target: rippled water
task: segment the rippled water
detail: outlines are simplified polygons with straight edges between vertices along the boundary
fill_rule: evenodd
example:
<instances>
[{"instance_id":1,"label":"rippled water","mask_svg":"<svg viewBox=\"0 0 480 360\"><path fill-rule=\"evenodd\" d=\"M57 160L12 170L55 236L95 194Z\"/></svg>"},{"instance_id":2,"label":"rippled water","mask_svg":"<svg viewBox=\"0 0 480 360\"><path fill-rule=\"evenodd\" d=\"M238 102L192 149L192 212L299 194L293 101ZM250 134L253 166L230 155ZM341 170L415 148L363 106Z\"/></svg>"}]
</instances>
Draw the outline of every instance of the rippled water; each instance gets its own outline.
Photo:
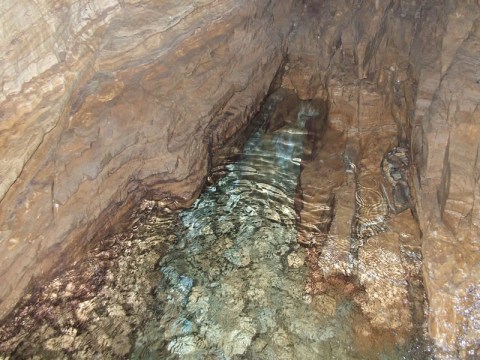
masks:
<instances>
[{"instance_id":1,"label":"rippled water","mask_svg":"<svg viewBox=\"0 0 480 360\"><path fill-rule=\"evenodd\" d=\"M141 212L131 231L105 239L88 253L85 259L27 295L7 321L0 326L0 359L28 358L77 359L318 359L425 359L421 344L403 344L395 339L395 333L374 329L360 307L352 294L361 288L354 279L331 277L332 289L313 293L306 290L315 281L312 268L321 265L316 259L323 247L300 247L295 205L303 155L312 153L312 133L305 130L320 120L318 104L296 100L285 105L283 95L271 95L259 116L261 124L246 143L241 156L214 169L211 177L218 180L206 188L191 208L180 213L166 214L163 205L145 202L149 211ZM371 208L367 206L368 184L361 181L361 201L351 205L358 207L360 216ZM316 219L322 204L310 204Z\"/></svg>"},{"instance_id":2,"label":"rippled water","mask_svg":"<svg viewBox=\"0 0 480 360\"><path fill-rule=\"evenodd\" d=\"M294 200L306 132L305 123L308 118L319 114L309 103L302 103L295 119L287 119L286 125L272 132L258 130L246 144L243 155L239 161L226 165L227 174L215 184L208 187L191 208L180 215L183 229L178 235L178 241L160 262L160 268L163 278L156 291L159 315L146 326L136 343L132 358L145 359L149 358L216 359L248 358L253 359L364 359L365 353L359 353L353 344L352 318L359 312L353 302L346 299L339 301L326 295L316 297L314 301L303 292L308 273L305 261L305 250L298 245L296 239ZM401 354L388 349L389 353L376 353L376 358L398 358Z\"/></svg>"},{"instance_id":3,"label":"rippled water","mask_svg":"<svg viewBox=\"0 0 480 360\"><path fill-rule=\"evenodd\" d=\"M158 339L153 339L159 348L164 347L173 355L199 359L207 357L226 358L246 353L262 358L283 358L309 339L329 338L328 328L323 334L315 329L315 323L306 310L302 295L305 272L300 248L296 243L294 198L303 150L304 128L306 119L316 113L305 104L295 120L271 133L258 130L245 146L244 155L238 162L226 165L228 172L218 183L209 187L190 209L180 214L184 230L178 242L162 260L160 270L165 277L158 289L159 306L164 313L158 324ZM135 355L141 357L148 353L155 359L155 345L139 341ZM303 333L305 324L308 324L307 333Z\"/></svg>"}]
</instances>

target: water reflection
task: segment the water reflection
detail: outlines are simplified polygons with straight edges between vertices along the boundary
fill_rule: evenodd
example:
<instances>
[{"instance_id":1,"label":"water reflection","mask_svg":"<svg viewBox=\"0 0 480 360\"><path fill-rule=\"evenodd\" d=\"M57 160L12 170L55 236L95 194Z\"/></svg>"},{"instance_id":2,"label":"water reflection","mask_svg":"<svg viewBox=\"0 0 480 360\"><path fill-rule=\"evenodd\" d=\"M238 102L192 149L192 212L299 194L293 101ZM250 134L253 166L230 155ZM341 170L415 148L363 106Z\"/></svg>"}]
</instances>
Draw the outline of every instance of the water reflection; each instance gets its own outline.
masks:
<instances>
[{"instance_id":1,"label":"water reflection","mask_svg":"<svg viewBox=\"0 0 480 360\"><path fill-rule=\"evenodd\" d=\"M282 95L274 94L267 102L260 116L264 123L248 140L238 161L214 168L212 176L220 180L207 188L191 208L181 213L166 214L164 206L147 201L131 232L105 239L87 255L86 259L34 291L17 307L10 321L0 326L0 358L4 358L206 359L423 359L421 345L407 345L396 348L392 333L386 335L373 328L352 297L343 295L358 288L352 279L330 278L333 291L305 292L312 277L311 265L322 266L320 261L309 259L309 251L328 253L328 247L299 247L294 203L302 156L313 153L310 140L313 134L305 129L318 119L318 110L313 103L292 101L286 107ZM301 231L323 233L322 219L330 221L335 202L329 196L326 203L305 199L304 208L319 228L306 228ZM356 205L351 191L352 208L360 203L360 210L373 217L377 197L367 196L368 184L359 179L363 192ZM380 257L370 250L363 258L365 267ZM315 193L320 193L326 176L314 180ZM338 242L334 242L330 250L338 250ZM340 265L332 260L327 266Z\"/></svg>"},{"instance_id":2,"label":"water reflection","mask_svg":"<svg viewBox=\"0 0 480 360\"><path fill-rule=\"evenodd\" d=\"M305 252L296 242L294 199L306 131L305 124L309 117L319 115L311 104L304 102L299 107L294 119L286 119L285 124L273 132L257 131L246 144L243 156L238 162L226 165L227 174L215 184L208 187L192 208L180 215L184 230L179 235L178 241L160 262L160 268L163 278L157 289L158 310L161 315L149 323L137 341L133 358L149 358L216 359L246 358L253 359L362 359L352 344L353 333L351 322L357 311L353 303L347 300L339 301L326 295L310 298L303 293L308 270L304 262Z\"/></svg>"},{"instance_id":3,"label":"water reflection","mask_svg":"<svg viewBox=\"0 0 480 360\"><path fill-rule=\"evenodd\" d=\"M300 108L295 119L288 119L287 124L273 132L257 131L246 144L243 157L237 162L226 165L228 173L214 185L210 186L191 208L180 215L184 230L175 246L161 261L160 270L164 277L157 294L163 314L158 324L156 344L139 342L134 356L155 358L163 346L172 358L178 355L188 358L228 358L247 353L258 358L281 358L299 351L300 341L293 339L323 338L328 335L317 332L315 322L306 311L302 295L303 279L306 273L300 249L296 243L294 198L303 150L305 120L318 113L305 102ZM287 352L286 346L293 347Z\"/></svg>"}]
</instances>

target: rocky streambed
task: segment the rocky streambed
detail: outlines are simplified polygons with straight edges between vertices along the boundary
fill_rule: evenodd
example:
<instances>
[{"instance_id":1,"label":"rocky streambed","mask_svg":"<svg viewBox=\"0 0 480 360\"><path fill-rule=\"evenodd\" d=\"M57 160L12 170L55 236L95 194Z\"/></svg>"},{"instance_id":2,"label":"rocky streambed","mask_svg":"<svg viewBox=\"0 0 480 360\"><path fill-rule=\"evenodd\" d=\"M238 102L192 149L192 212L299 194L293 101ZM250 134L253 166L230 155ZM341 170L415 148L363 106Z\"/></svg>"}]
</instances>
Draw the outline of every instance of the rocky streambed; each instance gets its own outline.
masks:
<instances>
[{"instance_id":1,"label":"rocky streambed","mask_svg":"<svg viewBox=\"0 0 480 360\"><path fill-rule=\"evenodd\" d=\"M26 358L156 359L160 358L205 359L427 359L431 356L425 340L424 317L425 294L422 287L419 230L412 211L408 182L408 155L401 146L391 147L379 160L360 148L355 148L357 137L349 137L329 120L325 104L317 101L299 101L294 93L282 89L269 97L256 120L257 127L236 158L221 162L211 171L211 182L191 208L180 212L169 210L168 202L145 202L133 216L131 230L103 240L80 261L45 285L33 289L0 327L0 353L3 359ZM389 147L392 133L384 132L376 138L374 149Z\"/></svg>"}]
</instances>

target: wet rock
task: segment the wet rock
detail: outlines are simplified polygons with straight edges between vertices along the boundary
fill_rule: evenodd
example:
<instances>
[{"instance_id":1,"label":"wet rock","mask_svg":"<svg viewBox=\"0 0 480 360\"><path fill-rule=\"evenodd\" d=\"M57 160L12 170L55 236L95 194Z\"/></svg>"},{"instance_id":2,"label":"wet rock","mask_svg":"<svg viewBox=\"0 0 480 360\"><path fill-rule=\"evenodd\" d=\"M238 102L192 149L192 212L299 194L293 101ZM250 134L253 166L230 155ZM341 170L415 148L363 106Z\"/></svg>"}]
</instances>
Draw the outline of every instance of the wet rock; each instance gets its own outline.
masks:
<instances>
[{"instance_id":1,"label":"wet rock","mask_svg":"<svg viewBox=\"0 0 480 360\"><path fill-rule=\"evenodd\" d=\"M408 286L405 271L403 267L398 234L386 232L369 238L367 242L359 251L358 271L360 284L365 287L366 296L362 300L359 296L357 300L363 311L371 320L373 326L380 328L395 330L400 338L404 337L412 327L412 323L408 293Z\"/></svg>"},{"instance_id":2,"label":"wet rock","mask_svg":"<svg viewBox=\"0 0 480 360\"><path fill-rule=\"evenodd\" d=\"M335 299L327 295L317 295L313 297L313 305L318 312L326 315L331 316L335 315L337 307L337 304Z\"/></svg>"},{"instance_id":3,"label":"wet rock","mask_svg":"<svg viewBox=\"0 0 480 360\"><path fill-rule=\"evenodd\" d=\"M395 147L387 153L382 161L382 171L385 181L382 188L384 195L387 199L390 211L394 214L397 214L407 209L412 207L411 195L409 185L409 179L408 170L410 161L408 151L405 147Z\"/></svg>"},{"instance_id":4,"label":"wet rock","mask_svg":"<svg viewBox=\"0 0 480 360\"><path fill-rule=\"evenodd\" d=\"M0 3L0 12L5 20L0 35L0 43L5 55L0 65L2 88L0 95L0 116L2 120L0 196L2 210L0 217L0 316L4 316L20 297L31 278L46 273L57 265L77 261L85 252L85 244L98 235L97 240L110 232L117 232L125 226L126 214L139 204L141 198L158 199L170 198L173 207L190 203L200 192L207 174L209 151L220 146L238 130L243 128L257 111L284 59L287 37L290 32L295 1L242 3L229 0L161 1L72 1L68 3L37 3L9 1Z\"/></svg>"},{"instance_id":5,"label":"wet rock","mask_svg":"<svg viewBox=\"0 0 480 360\"><path fill-rule=\"evenodd\" d=\"M287 262L289 267L298 268L303 266L305 262L305 252L300 250L299 251L295 251L291 253L287 256Z\"/></svg>"},{"instance_id":6,"label":"wet rock","mask_svg":"<svg viewBox=\"0 0 480 360\"><path fill-rule=\"evenodd\" d=\"M397 215L389 209L389 200L382 189L386 181L382 172L382 160L398 141L396 119L389 113L388 104L377 86L372 82L356 83L347 75L343 75L342 81L337 78L330 80L323 91L328 93L330 103L327 128L321 147L315 157L306 161L301 175L300 230L298 236L298 242L308 248L307 264L310 268L309 280L306 286L306 300L313 304L317 295L333 297L338 312L344 298L352 299L361 310L361 315L355 315L356 341L371 350L381 342L391 347L404 346L410 341L422 343L424 335L424 314L425 296L421 275L420 234L418 224L409 212L405 211ZM408 155L398 147L394 147L389 160L402 171L393 170L392 182L401 192L391 193L391 198L397 201L399 209L408 203L403 195L408 193ZM318 227L323 213L314 211L317 204L330 206L330 216ZM418 349L424 350L424 345L419 345Z\"/></svg>"},{"instance_id":7,"label":"wet rock","mask_svg":"<svg viewBox=\"0 0 480 360\"><path fill-rule=\"evenodd\" d=\"M355 212L354 193L355 195L355 183L351 177L349 181L337 189L335 197L335 216L333 220L324 246L322 249L322 254L318 261L318 264L325 278L339 274L344 275L352 275L353 265L353 257L351 251L351 225Z\"/></svg>"},{"instance_id":8,"label":"wet rock","mask_svg":"<svg viewBox=\"0 0 480 360\"><path fill-rule=\"evenodd\" d=\"M355 213L352 222L352 251L355 256L358 252L358 249L371 237L386 231L385 221L388 215L388 209L386 201L381 190L381 184L378 175L365 173L367 174L357 175L355 180L356 184L355 197Z\"/></svg>"},{"instance_id":9,"label":"wet rock","mask_svg":"<svg viewBox=\"0 0 480 360\"><path fill-rule=\"evenodd\" d=\"M76 260L85 249L78 245L66 250L68 244L79 244L112 226L116 228L125 211L143 195L155 198L172 196L172 207L197 195L206 174L208 144L217 149L225 139L244 126L247 118L255 111L283 59L288 37L288 64L282 84L304 98L328 98L330 125L349 141L338 152L347 154L349 175L356 166L363 175L378 176L378 159L395 145L409 143L418 173L412 174L422 232L426 284L430 300L429 330L440 350L437 357L477 357L479 347L475 321L479 270L478 228L480 223L478 174L479 6L476 1L365 1L353 3L349 1L260 2L240 5L231 1L162 1L103 1L48 5L18 1L4 1L0 6L4 13L2 79L0 102L2 160L0 234L1 272L0 317L14 305L31 276L53 268L52 253L67 254ZM327 244L326 256L345 262L345 236L325 237L333 215L331 192L319 195L305 185L304 200L316 200L305 204L299 240L318 258L317 245ZM401 174L391 168L384 172L397 185L385 192L392 209L405 209L409 195ZM93 288L77 289L64 284L55 294L71 299L77 290L86 295ZM333 187L342 186L343 173L332 170ZM339 241L341 252L335 255L333 241ZM106 250L99 258L106 262L112 254ZM328 274L328 264L322 264L323 273ZM298 14L293 9L295 4L302 5ZM42 316L50 316L47 309L41 309ZM279 212L268 214L277 221ZM319 351L314 355L333 356ZM409 256L405 246L401 256ZM277 354L267 346L267 354ZM362 244L353 244L360 252Z\"/></svg>"},{"instance_id":10,"label":"wet rock","mask_svg":"<svg viewBox=\"0 0 480 360\"><path fill-rule=\"evenodd\" d=\"M148 318L154 309L151 291L159 278L152 270L170 240L158 228L158 224L172 224L172 217L152 208L146 213L136 219L136 230L129 234L121 234L105 239L95 248L88 253L87 259L33 292L0 327L0 355L12 358L71 358L75 359L92 358L101 354L104 359L123 358L132 352L132 339L139 326Z\"/></svg>"}]
</instances>

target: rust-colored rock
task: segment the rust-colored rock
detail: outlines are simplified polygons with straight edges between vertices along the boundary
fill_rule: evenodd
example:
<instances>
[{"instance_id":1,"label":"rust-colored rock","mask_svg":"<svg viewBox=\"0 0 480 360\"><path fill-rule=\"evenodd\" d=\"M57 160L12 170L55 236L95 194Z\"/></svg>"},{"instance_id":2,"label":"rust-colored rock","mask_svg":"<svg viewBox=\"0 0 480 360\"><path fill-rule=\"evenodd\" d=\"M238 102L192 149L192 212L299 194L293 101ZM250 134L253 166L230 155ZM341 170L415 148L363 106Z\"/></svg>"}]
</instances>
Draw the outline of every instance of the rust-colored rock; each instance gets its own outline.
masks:
<instances>
[{"instance_id":1,"label":"rust-colored rock","mask_svg":"<svg viewBox=\"0 0 480 360\"><path fill-rule=\"evenodd\" d=\"M1 139L0 218L0 318L13 306L30 280L48 271L63 258L73 259L94 236L115 228L124 215L142 198L170 198L181 203L189 203L200 190L207 174L209 151L244 126L258 108L284 58L286 40L291 29L294 1L275 2L263 1L247 2L199 0L193 1L73 1L42 3L26 1L5 1L0 6L2 25L0 42L3 53L0 65L2 92L0 96Z\"/></svg>"},{"instance_id":2,"label":"rust-colored rock","mask_svg":"<svg viewBox=\"0 0 480 360\"><path fill-rule=\"evenodd\" d=\"M286 54L290 60L281 84L296 91L301 99L322 99L328 103L329 125L326 136L338 136L339 142L319 156L320 146L311 148L312 162L305 164L302 182L305 201L300 241L321 244L330 257L318 261L318 274L335 276L351 274L351 259L347 257L350 225L355 209L356 176L371 176L380 184L383 175L379 166L386 153L395 146L406 146L413 156L409 182L421 229L424 282L429 300L428 331L436 345L438 358L474 358L479 356L480 283L479 133L480 121L480 9L478 1L319 1L245 2L201 0L192 1L106 0L41 3L24 0L0 3L1 35L0 149L0 205L0 318L13 306L32 277L48 271L61 258L74 258L95 235L116 228L126 212L142 198L171 198L172 202L188 203L200 190L208 169L210 148L219 148L224 140L243 128L264 97ZM326 165L335 170L323 194L308 186L310 177L319 177ZM330 225L330 236L321 235L335 202L338 210ZM419 272L414 262L402 257L406 275ZM404 233L390 229L392 236L404 245ZM395 227L395 220L410 210L395 215L388 226ZM332 260L339 265L335 270L327 265Z\"/></svg>"},{"instance_id":3,"label":"rust-colored rock","mask_svg":"<svg viewBox=\"0 0 480 360\"><path fill-rule=\"evenodd\" d=\"M290 59L303 64L289 67L283 85L295 88L302 97L328 96L332 109L345 107L345 111L339 115L332 111L328 123L351 134L362 108L360 95L364 84L373 84L382 95L385 106L377 105L364 111L376 124L368 130L364 139L348 147L354 155L366 150L364 168L378 165L371 156L378 157L375 139L380 125L387 118L393 118L391 131L396 132L398 145L410 144L416 172L410 179L412 196L416 195L416 208L422 232L423 275L429 301L428 331L436 346L435 354L439 358L474 358L479 356L480 347L477 320L480 316L479 301L480 256L478 196L479 192L478 163L480 77L479 48L480 10L478 2L412 1L367 1L352 7L344 1L311 2L306 3L303 18L294 34L295 38L290 46ZM326 249L334 249L327 237ZM302 78L302 73L316 75ZM336 94L344 94L340 102ZM332 86L334 80L341 85Z\"/></svg>"}]
</instances>

